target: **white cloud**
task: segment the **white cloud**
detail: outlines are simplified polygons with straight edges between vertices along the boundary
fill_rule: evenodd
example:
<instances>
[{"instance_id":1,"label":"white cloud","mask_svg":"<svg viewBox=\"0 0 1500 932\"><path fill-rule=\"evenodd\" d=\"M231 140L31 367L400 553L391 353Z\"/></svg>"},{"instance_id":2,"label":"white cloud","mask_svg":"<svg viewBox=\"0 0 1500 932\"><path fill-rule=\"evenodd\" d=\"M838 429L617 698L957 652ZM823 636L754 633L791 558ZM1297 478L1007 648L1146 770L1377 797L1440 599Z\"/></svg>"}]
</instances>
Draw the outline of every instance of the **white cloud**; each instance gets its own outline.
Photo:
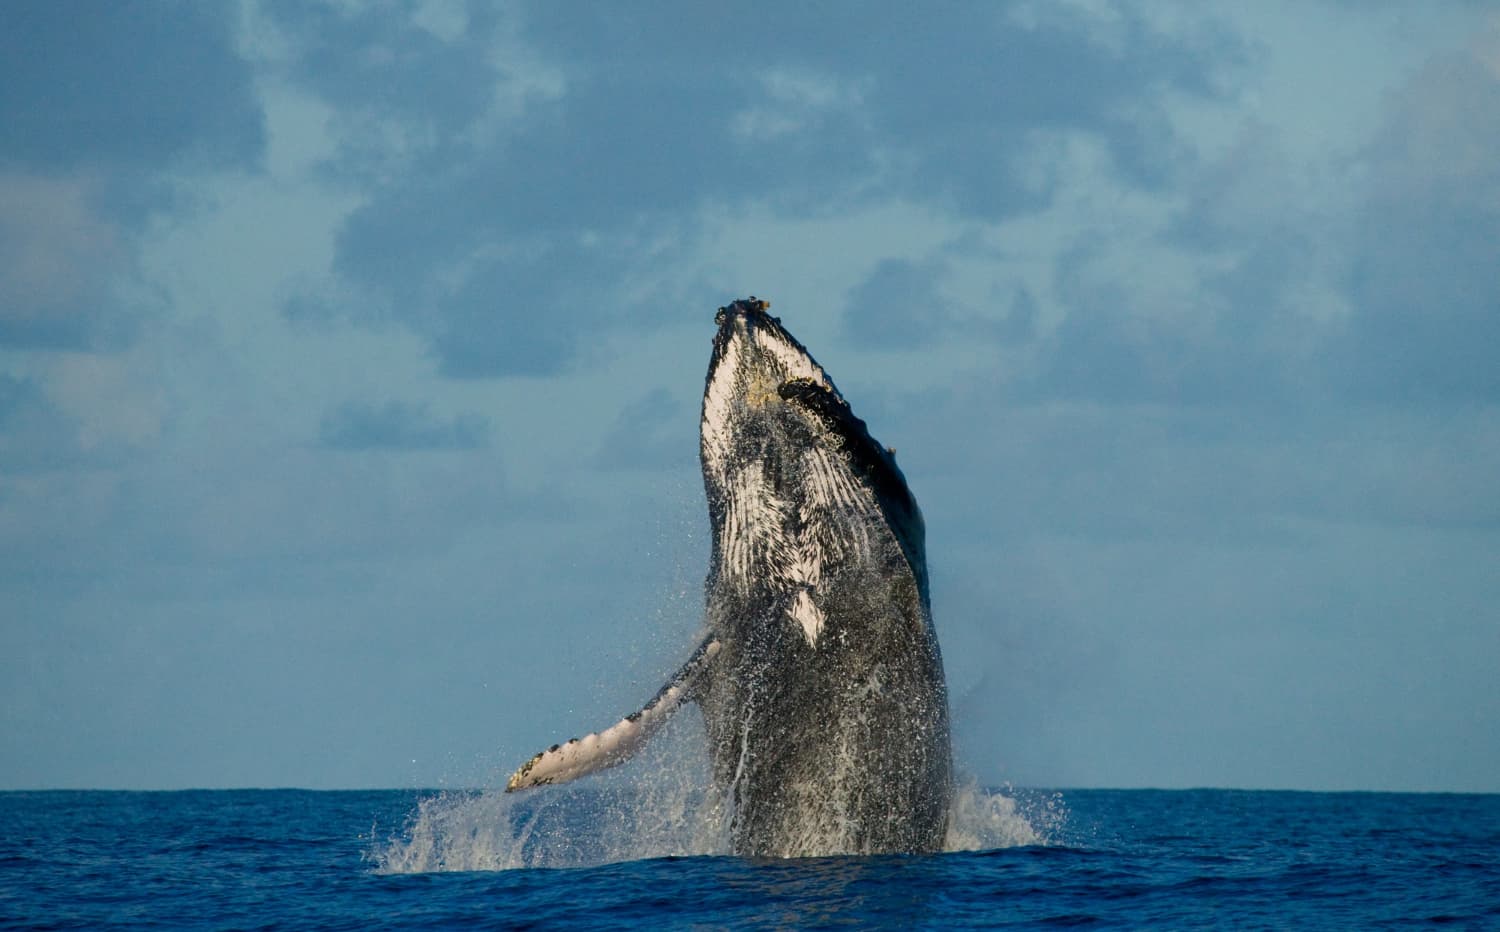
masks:
<instances>
[{"instance_id":1,"label":"white cloud","mask_svg":"<svg viewBox=\"0 0 1500 932\"><path fill-rule=\"evenodd\" d=\"M1500 73L1482 67L1466 51L1436 55L1391 97L1388 124L1374 143L1370 157L1378 172L1372 193L1376 199L1435 199L1460 205L1500 210L1500 122Z\"/></svg>"},{"instance_id":2,"label":"white cloud","mask_svg":"<svg viewBox=\"0 0 1500 932\"><path fill-rule=\"evenodd\" d=\"M469 19L467 11L461 0L419 0L412 14L413 22L445 42L453 42L464 35L469 25Z\"/></svg>"},{"instance_id":3,"label":"white cloud","mask_svg":"<svg viewBox=\"0 0 1500 932\"><path fill-rule=\"evenodd\" d=\"M1496 78L1500 80L1500 13L1492 13L1481 29L1477 31L1473 41L1476 58L1480 59Z\"/></svg>"},{"instance_id":4,"label":"white cloud","mask_svg":"<svg viewBox=\"0 0 1500 932\"><path fill-rule=\"evenodd\" d=\"M92 310L110 279L124 265L125 253L119 229L93 208L98 185L86 175L53 177L0 172L0 321L32 323L75 320Z\"/></svg>"},{"instance_id":5,"label":"white cloud","mask_svg":"<svg viewBox=\"0 0 1500 932\"><path fill-rule=\"evenodd\" d=\"M155 360L148 352L137 350L121 355L71 353L61 354L43 363L47 388L58 409L77 424L77 445L84 453L115 444L137 447L149 446L161 437L168 406L163 388L157 383Z\"/></svg>"},{"instance_id":6,"label":"white cloud","mask_svg":"<svg viewBox=\"0 0 1500 932\"><path fill-rule=\"evenodd\" d=\"M737 139L773 143L777 138L817 127L831 114L857 112L863 103L865 84L796 68L779 67L768 69L756 76L761 85L764 99L734 115L730 122L730 131Z\"/></svg>"}]
</instances>

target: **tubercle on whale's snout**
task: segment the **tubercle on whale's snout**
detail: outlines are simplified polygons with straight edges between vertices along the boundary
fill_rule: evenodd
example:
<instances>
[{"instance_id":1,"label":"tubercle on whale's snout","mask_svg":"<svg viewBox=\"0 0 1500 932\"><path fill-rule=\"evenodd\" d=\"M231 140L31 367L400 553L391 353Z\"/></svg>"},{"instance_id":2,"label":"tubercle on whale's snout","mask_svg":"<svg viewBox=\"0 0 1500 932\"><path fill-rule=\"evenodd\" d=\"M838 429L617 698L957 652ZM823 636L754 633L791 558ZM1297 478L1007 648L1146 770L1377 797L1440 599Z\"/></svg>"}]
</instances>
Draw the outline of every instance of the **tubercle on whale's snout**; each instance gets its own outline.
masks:
<instances>
[{"instance_id":1,"label":"tubercle on whale's snout","mask_svg":"<svg viewBox=\"0 0 1500 932\"><path fill-rule=\"evenodd\" d=\"M748 314L763 313L771 307L770 302L751 295L749 298L733 300L729 305L718 307L715 319L716 324L722 325L730 313L735 311Z\"/></svg>"},{"instance_id":2,"label":"tubercle on whale's snout","mask_svg":"<svg viewBox=\"0 0 1500 932\"><path fill-rule=\"evenodd\" d=\"M779 324L779 318L772 317L767 313L772 303L752 295L748 298L738 299L718 308L715 317L715 323L722 331L732 318L741 318L752 323L766 321Z\"/></svg>"}]
</instances>

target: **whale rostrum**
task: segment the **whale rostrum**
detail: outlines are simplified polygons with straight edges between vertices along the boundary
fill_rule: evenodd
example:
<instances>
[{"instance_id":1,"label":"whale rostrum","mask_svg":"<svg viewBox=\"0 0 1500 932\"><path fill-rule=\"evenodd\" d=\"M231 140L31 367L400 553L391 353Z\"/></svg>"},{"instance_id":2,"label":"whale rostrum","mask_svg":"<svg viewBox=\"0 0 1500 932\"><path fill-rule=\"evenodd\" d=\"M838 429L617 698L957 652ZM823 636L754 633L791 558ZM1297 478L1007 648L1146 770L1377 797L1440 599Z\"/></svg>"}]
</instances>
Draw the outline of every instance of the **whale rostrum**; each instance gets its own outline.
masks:
<instances>
[{"instance_id":1,"label":"whale rostrum","mask_svg":"<svg viewBox=\"0 0 1500 932\"><path fill-rule=\"evenodd\" d=\"M706 582L705 636L690 658L648 705L603 731L557 745L533 757L510 778L506 791L565 781L620 763L637 751L684 702L696 702L704 716L714 780L729 807L734 851L746 856L804 856L935 851L943 846L953 789L946 689L930 608L923 518L891 450L877 443L821 367L769 311L768 303L751 297L720 308L703 400L700 450L712 532L711 562Z\"/></svg>"}]
</instances>

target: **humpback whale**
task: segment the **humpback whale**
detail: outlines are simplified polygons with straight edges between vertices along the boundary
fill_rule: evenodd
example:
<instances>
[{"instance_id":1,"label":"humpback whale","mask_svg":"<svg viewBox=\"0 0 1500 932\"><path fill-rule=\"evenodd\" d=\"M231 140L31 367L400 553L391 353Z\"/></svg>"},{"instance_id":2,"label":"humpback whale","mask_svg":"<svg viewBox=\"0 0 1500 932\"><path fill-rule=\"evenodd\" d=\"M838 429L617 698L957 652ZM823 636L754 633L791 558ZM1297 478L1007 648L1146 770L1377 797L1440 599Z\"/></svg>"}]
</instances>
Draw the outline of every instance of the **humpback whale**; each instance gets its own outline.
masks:
<instances>
[{"instance_id":1,"label":"humpback whale","mask_svg":"<svg viewBox=\"0 0 1500 932\"><path fill-rule=\"evenodd\" d=\"M891 451L876 441L811 354L768 311L768 303L752 297L720 307L701 411L700 452L712 532L711 563L706 582L705 636L689 659L648 704L607 729L544 750L518 768L506 791L569 780L626 761L683 703L696 702L704 716L713 777L728 807L733 848L738 855L776 857L935 851L943 847L953 790L946 685L930 610L923 518Z\"/></svg>"}]
</instances>

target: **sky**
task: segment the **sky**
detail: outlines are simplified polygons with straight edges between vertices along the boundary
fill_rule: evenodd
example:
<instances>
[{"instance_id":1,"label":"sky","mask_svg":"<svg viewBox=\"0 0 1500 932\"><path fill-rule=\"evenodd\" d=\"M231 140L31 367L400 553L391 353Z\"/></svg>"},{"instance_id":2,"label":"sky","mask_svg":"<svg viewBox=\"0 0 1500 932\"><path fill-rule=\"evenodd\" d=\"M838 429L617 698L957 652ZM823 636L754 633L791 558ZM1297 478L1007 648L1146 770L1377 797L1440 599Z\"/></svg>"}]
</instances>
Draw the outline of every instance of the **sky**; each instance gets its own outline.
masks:
<instances>
[{"instance_id":1,"label":"sky","mask_svg":"<svg viewBox=\"0 0 1500 932\"><path fill-rule=\"evenodd\" d=\"M709 544L695 433L716 307L752 293L768 300L900 461L926 517L934 615L946 662L959 768L984 784L1500 792L1500 14L1483 2L1162 2L599 4L245 0L239 3L15 4L0 31L0 788L493 786L539 747L608 724L649 697L693 646Z\"/></svg>"}]
</instances>

